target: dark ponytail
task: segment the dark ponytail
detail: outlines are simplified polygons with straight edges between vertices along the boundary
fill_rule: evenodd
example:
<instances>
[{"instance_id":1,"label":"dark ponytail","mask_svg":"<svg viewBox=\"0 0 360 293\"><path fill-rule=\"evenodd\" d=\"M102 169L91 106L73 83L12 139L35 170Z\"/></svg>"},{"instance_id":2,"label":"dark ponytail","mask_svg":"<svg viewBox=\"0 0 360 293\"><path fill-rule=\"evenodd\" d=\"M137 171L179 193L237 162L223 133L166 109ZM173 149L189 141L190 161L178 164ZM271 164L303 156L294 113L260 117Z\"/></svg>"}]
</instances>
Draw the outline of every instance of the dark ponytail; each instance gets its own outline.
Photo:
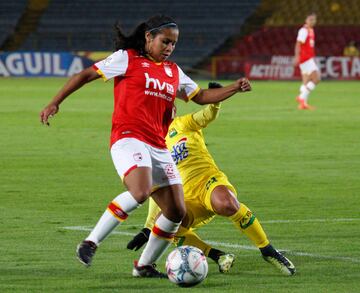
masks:
<instances>
[{"instance_id":1,"label":"dark ponytail","mask_svg":"<svg viewBox=\"0 0 360 293\"><path fill-rule=\"evenodd\" d=\"M114 46L116 51L120 49L126 50L127 49L133 49L139 52L139 54L144 55L146 54L145 46L146 42L145 37L145 32L149 31L154 37L161 32L162 28L169 28L167 27L177 28L175 21L170 17L163 15L157 15L150 18L145 22L140 23L134 30L130 35L126 36L122 31L119 20L114 27L115 31Z\"/></svg>"}]
</instances>

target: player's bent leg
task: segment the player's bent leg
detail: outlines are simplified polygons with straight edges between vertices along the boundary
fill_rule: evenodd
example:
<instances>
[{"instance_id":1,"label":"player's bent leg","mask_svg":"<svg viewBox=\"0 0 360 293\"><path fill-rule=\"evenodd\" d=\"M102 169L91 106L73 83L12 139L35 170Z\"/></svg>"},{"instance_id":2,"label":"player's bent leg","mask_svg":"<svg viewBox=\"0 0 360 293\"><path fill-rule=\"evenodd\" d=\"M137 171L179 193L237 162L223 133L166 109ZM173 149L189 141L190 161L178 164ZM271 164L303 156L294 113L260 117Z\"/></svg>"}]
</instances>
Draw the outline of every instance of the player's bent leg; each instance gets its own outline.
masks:
<instances>
[{"instance_id":1,"label":"player's bent leg","mask_svg":"<svg viewBox=\"0 0 360 293\"><path fill-rule=\"evenodd\" d=\"M240 206L239 202L238 201L232 191L229 190L226 186L222 185L217 185L213 190L211 194L211 204L212 208L216 214L227 217L229 217L233 215L239 210Z\"/></svg>"},{"instance_id":2,"label":"player's bent leg","mask_svg":"<svg viewBox=\"0 0 360 293\"><path fill-rule=\"evenodd\" d=\"M183 197L182 184L176 184L160 188L151 195L162 211L162 214L158 217L152 230L147 244L142 253L138 262L134 262L133 276L138 277L152 277L156 278L161 277L167 276L157 271L154 264L160 257L173 240L176 233L185 214L185 206Z\"/></svg>"},{"instance_id":3,"label":"player's bent leg","mask_svg":"<svg viewBox=\"0 0 360 293\"><path fill-rule=\"evenodd\" d=\"M259 221L247 206L240 202L240 209L233 216L229 217L237 228L243 232L259 249L264 259L280 270L280 272L286 275L293 275L296 271L293 263L272 246L269 241Z\"/></svg>"},{"instance_id":4,"label":"player's bent leg","mask_svg":"<svg viewBox=\"0 0 360 293\"><path fill-rule=\"evenodd\" d=\"M128 215L142 203L150 193L152 180L151 168L145 167L140 167L133 170L125 177L124 181L129 190L122 193L112 200L92 231L86 239L78 245L76 252L79 261L86 266L90 266L94 255L98 246L119 224L127 219Z\"/></svg>"},{"instance_id":5,"label":"player's bent leg","mask_svg":"<svg viewBox=\"0 0 360 293\"><path fill-rule=\"evenodd\" d=\"M310 74L309 81L311 81L317 85L321 80L321 75L319 71L320 70L315 70Z\"/></svg>"},{"instance_id":6,"label":"player's bent leg","mask_svg":"<svg viewBox=\"0 0 360 293\"><path fill-rule=\"evenodd\" d=\"M230 190L225 191L224 186L218 186L213 191L211 195L211 203L215 212L221 215L226 216L233 222L235 226L247 236L260 250L264 259L273 265L284 274L289 275L293 275L296 271L294 266L291 261L284 256L271 245L259 221L247 206L242 203L239 203ZM235 212L229 216L230 211Z\"/></svg>"},{"instance_id":7,"label":"player's bent leg","mask_svg":"<svg viewBox=\"0 0 360 293\"><path fill-rule=\"evenodd\" d=\"M259 222L246 205L239 203L232 191L231 191L225 186L222 185L215 187L211 194L211 203L212 207L217 214L228 217L235 225L238 229L242 231L258 248L264 247L269 244L267 237Z\"/></svg>"}]
</instances>

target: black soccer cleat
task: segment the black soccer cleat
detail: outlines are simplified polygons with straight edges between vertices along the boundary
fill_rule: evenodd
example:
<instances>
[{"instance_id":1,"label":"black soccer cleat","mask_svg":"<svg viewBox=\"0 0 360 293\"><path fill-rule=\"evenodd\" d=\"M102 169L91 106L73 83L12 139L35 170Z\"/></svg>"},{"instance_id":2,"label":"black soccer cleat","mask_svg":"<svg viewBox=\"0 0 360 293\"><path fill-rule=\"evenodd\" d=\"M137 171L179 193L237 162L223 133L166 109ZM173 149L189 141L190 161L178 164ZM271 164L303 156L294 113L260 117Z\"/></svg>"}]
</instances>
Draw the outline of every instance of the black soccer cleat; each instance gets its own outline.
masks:
<instances>
[{"instance_id":1,"label":"black soccer cleat","mask_svg":"<svg viewBox=\"0 0 360 293\"><path fill-rule=\"evenodd\" d=\"M84 265L88 267L91 265L92 259L96 251L97 247L97 246L94 242L90 241L84 240L77 246L77 248L76 252L78 260Z\"/></svg>"},{"instance_id":2,"label":"black soccer cleat","mask_svg":"<svg viewBox=\"0 0 360 293\"><path fill-rule=\"evenodd\" d=\"M270 263L278 269L282 273L289 276L295 274L296 270L296 269L292 262L277 250L273 248L273 246L269 244L269 245L263 248L259 248L265 261L269 262Z\"/></svg>"},{"instance_id":3,"label":"black soccer cleat","mask_svg":"<svg viewBox=\"0 0 360 293\"><path fill-rule=\"evenodd\" d=\"M138 266L138 261L135 260L134 263L134 267L132 273L132 275L135 277L150 278L167 278L169 277L165 274L160 272L156 269L156 264L146 265L142 266Z\"/></svg>"}]
</instances>

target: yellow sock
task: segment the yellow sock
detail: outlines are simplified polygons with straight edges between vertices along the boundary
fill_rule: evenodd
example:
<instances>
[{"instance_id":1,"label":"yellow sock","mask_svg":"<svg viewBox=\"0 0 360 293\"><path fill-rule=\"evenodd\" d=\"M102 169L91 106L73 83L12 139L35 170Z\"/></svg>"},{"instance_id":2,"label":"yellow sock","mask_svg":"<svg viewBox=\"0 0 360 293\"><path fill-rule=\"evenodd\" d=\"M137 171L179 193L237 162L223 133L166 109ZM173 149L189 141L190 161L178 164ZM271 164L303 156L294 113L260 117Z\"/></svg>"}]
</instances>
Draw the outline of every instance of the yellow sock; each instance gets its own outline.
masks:
<instances>
[{"instance_id":1,"label":"yellow sock","mask_svg":"<svg viewBox=\"0 0 360 293\"><path fill-rule=\"evenodd\" d=\"M161 212L161 210L154 200L150 197L148 202L149 202L148 210L148 214L144 227L150 229L151 231L157 219Z\"/></svg>"},{"instance_id":2,"label":"yellow sock","mask_svg":"<svg viewBox=\"0 0 360 293\"><path fill-rule=\"evenodd\" d=\"M176 246L188 245L196 247L200 249L207 257L212 247L200 239L198 235L196 233L181 226L180 227L178 231L175 236L174 242Z\"/></svg>"},{"instance_id":3,"label":"yellow sock","mask_svg":"<svg viewBox=\"0 0 360 293\"><path fill-rule=\"evenodd\" d=\"M235 226L243 232L258 248L262 248L268 245L269 241L260 223L255 216L250 210L247 206L240 202L240 207L238 211L233 215L228 218L233 222Z\"/></svg>"}]
</instances>

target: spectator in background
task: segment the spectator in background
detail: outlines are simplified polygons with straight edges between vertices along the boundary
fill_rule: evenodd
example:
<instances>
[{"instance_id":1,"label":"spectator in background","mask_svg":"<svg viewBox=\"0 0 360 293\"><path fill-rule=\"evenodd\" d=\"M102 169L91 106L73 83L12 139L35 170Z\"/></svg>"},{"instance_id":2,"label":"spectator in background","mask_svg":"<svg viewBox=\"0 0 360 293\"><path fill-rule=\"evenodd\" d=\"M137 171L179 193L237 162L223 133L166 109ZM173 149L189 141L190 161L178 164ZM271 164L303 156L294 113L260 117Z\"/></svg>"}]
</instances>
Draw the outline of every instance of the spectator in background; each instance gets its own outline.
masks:
<instances>
[{"instance_id":1,"label":"spectator in background","mask_svg":"<svg viewBox=\"0 0 360 293\"><path fill-rule=\"evenodd\" d=\"M343 51L343 55L349 57L359 57L360 53L358 47L357 49L356 42L354 41L350 41L348 45L345 47Z\"/></svg>"}]
</instances>

